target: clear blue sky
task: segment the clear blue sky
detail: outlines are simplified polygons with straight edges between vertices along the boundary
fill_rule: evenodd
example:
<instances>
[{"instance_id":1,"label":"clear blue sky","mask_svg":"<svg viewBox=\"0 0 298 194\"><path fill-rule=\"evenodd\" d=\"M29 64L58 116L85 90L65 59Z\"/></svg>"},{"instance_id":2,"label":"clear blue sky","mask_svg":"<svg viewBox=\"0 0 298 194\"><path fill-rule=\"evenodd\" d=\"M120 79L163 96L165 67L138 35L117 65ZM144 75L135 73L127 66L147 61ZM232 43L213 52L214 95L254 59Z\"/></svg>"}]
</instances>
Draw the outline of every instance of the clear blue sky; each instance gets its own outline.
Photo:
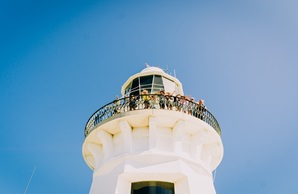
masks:
<instances>
[{"instance_id":1,"label":"clear blue sky","mask_svg":"<svg viewBox=\"0 0 298 194\"><path fill-rule=\"evenodd\" d=\"M0 123L1 130L0 153L0 194L23 194L35 165L36 170L26 194L77 194L88 193L92 178L92 172L87 166L82 158L81 147L84 140L83 130L86 122L91 114L100 107L113 100L128 77L142 70L148 62L151 66L169 67L170 71L176 71L177 78L183 83L185 93L190 94L198 99L203 97L208 108L216 117L221 125L225 150L224 158L216 173L215 186L218 194L298 194L297 176L298 172L297 129L298 111L298 53L298 1L291 0L201 1L94 1L75 0L71 1L1 0L0 5Z\"/></svg>"}]
</instances>

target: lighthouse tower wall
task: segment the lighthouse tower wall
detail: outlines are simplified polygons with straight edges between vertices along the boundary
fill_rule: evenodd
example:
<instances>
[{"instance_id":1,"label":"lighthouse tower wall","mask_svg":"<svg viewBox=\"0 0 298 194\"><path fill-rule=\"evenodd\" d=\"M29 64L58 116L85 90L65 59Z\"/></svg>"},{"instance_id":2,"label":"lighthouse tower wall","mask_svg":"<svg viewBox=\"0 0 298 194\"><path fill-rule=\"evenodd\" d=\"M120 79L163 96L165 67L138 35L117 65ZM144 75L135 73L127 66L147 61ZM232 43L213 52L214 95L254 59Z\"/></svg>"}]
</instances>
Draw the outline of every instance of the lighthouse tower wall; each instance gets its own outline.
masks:
<instances>
[{"instance_id":1,"label":"lighthouse tower wall","mask_svg":"<svg viewBox=\"0 0 298 194\"><path fill-rule=\"evenodd\" d=\"M87 137L83 146L83 151L85 159L94 172L92 185L90 193L108 193L127 194L131 193L131 184L135 182L146 181L161 181L175 183L175 194L188 194L203 193L215 193L212 176L212 172L221 161L223 153L222 143L219 135L210 125L185 113L173 111L150 109L152 110L138 110L120 114L105 121L91 132Z\"/></svg>"},{"instance_id":2,"label":"lighthouse tower wall","mask_svg":"<svg viewBox=\"0 0 298 194\"><path fill-rule=\"evenodd\" d=\"M221 139L221 132L218 122L212 114L200 104L184 96L181 81L156 67L148 67L132 76L124 83L121 89L122 97L98 109L89 119L85 128L85 138L82 151L85 162L93 171L93 176L90 194L159 194L161 190L171 194L216 194L213 182L212 171L216 169L223 157L223 145Z\"/></svg>"}]
</instances>

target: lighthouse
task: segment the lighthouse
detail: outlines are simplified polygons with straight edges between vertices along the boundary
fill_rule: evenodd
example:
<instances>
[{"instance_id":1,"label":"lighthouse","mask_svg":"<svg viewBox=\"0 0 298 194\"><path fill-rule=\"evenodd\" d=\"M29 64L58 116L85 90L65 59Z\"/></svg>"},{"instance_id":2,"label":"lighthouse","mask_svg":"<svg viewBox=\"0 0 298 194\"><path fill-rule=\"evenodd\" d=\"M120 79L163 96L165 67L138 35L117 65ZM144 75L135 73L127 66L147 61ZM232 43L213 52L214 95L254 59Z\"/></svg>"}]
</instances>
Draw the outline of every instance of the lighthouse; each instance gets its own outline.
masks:
<instances>
[{"instance_id":1,"label":"lighthouse","mask_svg":"<svg viewBox=\"0 0 298 194\"><path fill-rule=\"evenodd\" d=\"M220 163L223 157L223 145L221 139L221 130L218 122L211 112L201 103L196 102L191 98L184 95L182 84L176 77L170 75L159 68L147 66L144 70L128 78L121 88L121 97L114 99L94 112L87 121L84 131L85 138L82 148L82 152L85 162L93 171L92 183L89 194L216 194L212 173Z\"/></svg>"}]
</instances>

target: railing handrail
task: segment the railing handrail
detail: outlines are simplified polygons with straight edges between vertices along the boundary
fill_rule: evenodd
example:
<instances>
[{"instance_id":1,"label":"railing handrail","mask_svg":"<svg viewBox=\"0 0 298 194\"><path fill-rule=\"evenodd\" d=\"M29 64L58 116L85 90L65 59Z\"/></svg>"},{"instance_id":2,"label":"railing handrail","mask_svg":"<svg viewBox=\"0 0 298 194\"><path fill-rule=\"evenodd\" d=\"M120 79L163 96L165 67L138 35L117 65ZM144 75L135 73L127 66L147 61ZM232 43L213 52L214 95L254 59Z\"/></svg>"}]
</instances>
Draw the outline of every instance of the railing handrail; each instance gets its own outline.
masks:
<instances>
[{"instance_id":1,"label":"railing handrail","mask_svg":"<svg viewBox=\"0 0 298 194\"><path fill-rule=\"evenodd\" d=\"M206 109L205 106L200 105L192 100L186 98L175 96L163 94L147 94L135 96L125 97L117 99L103 106L93 113L88 120L86 124L84 133L86 138L88 136L94 127L104 120L110 117L123 112L127 112L136 110L151 109L162 109L176 111L184 112L204 121L205 122L215 129L215 131L221 136L221 130L219 124L216 119L211 112Z\"/></svg>"}]
</instances>

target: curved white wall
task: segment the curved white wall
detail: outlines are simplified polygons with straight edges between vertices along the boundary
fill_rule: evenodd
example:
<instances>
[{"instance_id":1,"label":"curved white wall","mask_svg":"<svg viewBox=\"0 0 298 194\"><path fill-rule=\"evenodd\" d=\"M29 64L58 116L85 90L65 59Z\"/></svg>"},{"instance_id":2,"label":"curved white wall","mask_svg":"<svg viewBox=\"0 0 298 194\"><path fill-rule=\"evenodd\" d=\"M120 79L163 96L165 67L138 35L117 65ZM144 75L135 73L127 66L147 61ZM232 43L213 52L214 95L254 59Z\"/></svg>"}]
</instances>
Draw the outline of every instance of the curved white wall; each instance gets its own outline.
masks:
<instances>
[{"instance_id":1,"label":"curved white wall","mask_svg":"<svg viewBox=\"0 0 298 194\"><path fill-rule=\"evenodd\" d=\"M89 193L122 194L130 194L130 186L132 182L151 180L157 180L175 183L175 194L211 194L215 193L212 177L212 172L219 164L223 156L223 146L220 137L214 129L206 123L197 118L180 112L164 110L137 110L129 112L122 113L108 119L98 126L87 136L83 145L83 155L86 162L94 171L92 186Z\"/></svg>"}]
</instances>

